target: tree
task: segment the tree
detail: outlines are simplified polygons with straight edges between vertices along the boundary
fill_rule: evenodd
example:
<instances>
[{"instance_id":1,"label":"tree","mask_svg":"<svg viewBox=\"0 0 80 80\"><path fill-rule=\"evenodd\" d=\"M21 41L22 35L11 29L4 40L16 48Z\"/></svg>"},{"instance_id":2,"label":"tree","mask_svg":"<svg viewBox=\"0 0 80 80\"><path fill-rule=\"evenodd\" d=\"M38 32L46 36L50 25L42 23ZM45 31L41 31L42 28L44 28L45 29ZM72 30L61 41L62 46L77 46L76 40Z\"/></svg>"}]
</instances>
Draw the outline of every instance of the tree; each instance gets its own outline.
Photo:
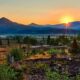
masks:
<instances>
[{"instance_id":1,"label":"tree","mask_svg":"<svg viewBox=\"0 0 80 80\"><path fill-rule=\"evenodd\" d=\"M38 43L36 39L35 38L31 38L30 41L31 41L31 45L36 45Z\"/></svg>"},{"instance_id":2,"label":"tree","mask_svg":"<svg viewBox=\"0 0 80 80\"><path fill-rule=\"evenodd\" d=\"M49 46L50 43L50 39L51 41L50 34L47 39L47 43Z\"/></svg>"},{"instance_id":3,"label":"tree","mask_svg":"<svg viewBox=\"0 0 80 80\"><path fill-rule=\"evenodd\" d=\"M59 36L59 38L57 38L58 43L62 44L63 45L69 45L70 41L69 38L68 38L65 36Z\"/></svg>"},{"instance_id":4,"label":"tree","mask_svg":"<svg viewBox=\"0 0 80 80\"><path fill-rule=\"evenodd\" d=\"M6 65L0 65L0 80L16 80L17 77L16 76L17 73L14 71L15 70L10 67Z\"/></svg>"},{"instance_id":5,"label":"tree","mask_svg":"<svg viewBox=\"0 0 80 80\"><path fill-rule=\"evenodd\" d=\"M80 48L76 40L77 39L74 39L71 46L71 51L70 49L71 53L74 53L75 54L80 52Z\"/></svg>"},{"instance_id":6,"label":"tree","mask_svg":"<svg viewBox=\"0 0 80 80\"><path fill-rule=\"evenodd\" d=\"M24 38L23 41L25 45L26 43L27 47L27 56L30 54L31 50L31 45L36 45L38 43L36 39L31 37L28 37L28 36Z\"/></svg>"},{"instance_id":7,"label":"tree","mask_svg":"<svg viewBox=\"0 0 80 80\"><path fill-rule=\"evenodd\" d=\"M2 39L0 37L0 45L2 45Z\"/></svg>"},{"instance_id":8,"label":"tree","mask_svg":"<svg viewBox=\"0 0 80 80\"><path fill-rule=\"evenodd\" d=\"M10 45L10 41L8 37L7 38L7 45L9 46Z\"/></svg>"},{"instance_id":9,"label":"tree","mask_svg":"<svg viewBox=\"0 0 80 80\"><path fill-rule=\"evenodd\" d=\"M24 44L28 44L35 45L38 43L36 39L31 37L28 37L28 36L23 39Z\"/></svg>"},{"instance_id":10,"label":"tree","mask_svg":"<svg viewBox=\"0 0 80 80\"><path fill-rule=\"evenodd\" d=\"M80 41L80 33L77 37L77 40Z\"/></svg>"},{"instance_id":11,"label":"tree","mask_svg":"<svg viewBox=\"0 0 80 80\"><path fill-rule=\"evenodd\" d=\"M56 44L57 46L59 42L57 38L56 39L52 38L51 40L50 38L50 45L56 46Z\"/></svg>"},{"instance_id":12,"label":"tree","mask_svg":"<svg viewBox=\"0 0 80 80\"><path fill-rule=\"evenodd\" d=\"M15 36L14 39L19 45L20 49L23 42L23 37L21 36Z\"/></svg>"}]
</instances>

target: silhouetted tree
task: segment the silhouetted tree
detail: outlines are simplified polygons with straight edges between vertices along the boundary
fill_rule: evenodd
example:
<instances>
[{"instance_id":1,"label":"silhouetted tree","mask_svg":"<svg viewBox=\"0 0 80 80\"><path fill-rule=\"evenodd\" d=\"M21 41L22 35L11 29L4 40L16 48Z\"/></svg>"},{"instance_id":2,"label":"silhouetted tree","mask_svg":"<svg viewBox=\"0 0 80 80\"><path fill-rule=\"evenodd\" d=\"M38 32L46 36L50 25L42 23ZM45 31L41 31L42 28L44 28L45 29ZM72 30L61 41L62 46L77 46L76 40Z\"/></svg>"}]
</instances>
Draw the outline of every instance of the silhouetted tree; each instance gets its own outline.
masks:
<instances>
[{"instance_id":1,"label":"silhouetted tree","mask_svg":"<svg viewBox=\"0 0 80 80\"><path fill-rule=\"evenodd\" d=\"M76 40L77 39L74 39L71 46L71 52L75 54L80 52L80 48Z\"/></svg>"},{"instance_id":2,"label":"silhouetted tree","mask_svg":"<svg viewBox=\"0 0 80 80\"><path fill-rule=\"evenodd\" d=\"M24 44L28 44L35 45L37 44L37 40L35 38L29 37L28 36L23 39Z\"/></svg>"},{"instance_id":3,"label":"silhouetted tree","mask_svg":"<svg viewBox=\"0 0 80 80\"><path fill-rule=\"evenodd\" d=\"M23 39L23 43L27 45L27 57L29 53L30 55L30 50L31 42L29 37L28 36Z\"/></svg>"},{"instance_id":4,"label":"silhouetted tree","mask_svg":"<svg viewBox=\"0 0 80 80\"><path fill-rule=\"evenodd\" d=\"M68 45L70 42L68 38L64 36L59 36L59 38L57 38L58 43L61 43L63 45Z\"/></svg>"},{"instance_id":5,"label":"silhouetted tree","mask_svg":"<svg viewBox=\"0 0 80 80\"><path fill-rule=\"evenodd\" d=\"M56 39L52 38L51 40L50 38L50 43L48 44L53 45L55 46L58 45L59 42L58 39Z\"/></svg>"},{"instance_id":6,"label":"silhouetted tree","mask_svg":"<svg viewBox=\"0 0 80 80\"><path fill-rule=\"evenodd\" d=\"M2 39L0 37L0 45L2 45Z\"/></svg>"},{"instance_id":7,"label":"silhouetted tree","mask_svg":"<svg viewBox=\"0 0 80 80\"><path fill-rule=\"evenodd\" d=\"M47 43L49 46L50 43L50 39L51 41L50 34L47 39Z\"/></svg>"},{"instance_id":8,"label":"silhouetted tree","mask_svg":"<svg viewBox=\"0 0 80 80\"><path fill-rule=\"evenodd\" d=\"M23 37L21 36L15 36L14 39L19 45L20 49L23 42Z\"/></svg>"},{"instance_id":9,"label":"silhouetted tree","mask_svg":"<svg viewBox=\"0 0 80 80\"><path fill-rule=\"evenodd\" d=\"M10 44L10 40L8 36L7 38L7 44L9 47Z\"/></svg>"}]
</instances>

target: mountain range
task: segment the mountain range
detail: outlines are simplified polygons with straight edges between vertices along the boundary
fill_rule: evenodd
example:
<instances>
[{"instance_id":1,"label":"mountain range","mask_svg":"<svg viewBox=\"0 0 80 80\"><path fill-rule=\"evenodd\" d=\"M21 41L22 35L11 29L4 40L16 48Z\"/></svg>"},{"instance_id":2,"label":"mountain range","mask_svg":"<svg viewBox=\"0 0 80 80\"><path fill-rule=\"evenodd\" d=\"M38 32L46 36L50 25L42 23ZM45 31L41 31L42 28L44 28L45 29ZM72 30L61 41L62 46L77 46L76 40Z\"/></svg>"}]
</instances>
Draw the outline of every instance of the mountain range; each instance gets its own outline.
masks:
<instances>
[{"instance_id":1,"label":"mountain range","mask_svg":"<svg viewBox=\"0 0 80 80\"><path fill-rule=\"evenodd\" d=\"M12 21L4 17L0 18L0 35L6 34L4 35L9 34L66 34L64 33L71 34L79 34L80 32L80 21L70 22L71 25L66 29L66 26L63 24L49 25L51 24L47 25L40 25L33 23L26 25L20 24Z\"/></svg>"}]
</instances>

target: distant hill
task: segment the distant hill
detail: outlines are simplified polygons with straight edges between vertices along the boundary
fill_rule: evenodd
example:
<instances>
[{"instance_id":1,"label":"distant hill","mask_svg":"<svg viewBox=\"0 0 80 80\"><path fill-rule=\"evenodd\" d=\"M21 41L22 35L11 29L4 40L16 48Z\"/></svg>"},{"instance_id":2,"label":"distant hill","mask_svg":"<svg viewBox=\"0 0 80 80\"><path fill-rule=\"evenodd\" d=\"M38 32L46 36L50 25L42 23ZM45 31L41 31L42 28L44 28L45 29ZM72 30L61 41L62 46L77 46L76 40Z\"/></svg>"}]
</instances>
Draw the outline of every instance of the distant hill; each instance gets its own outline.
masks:
<instances>
[{"instance_id":1,"label":"distant hill","mask_svg":"<svg viewBox=\"0 0 80 80\"><path fill-rule=\"evenodd\" d=\"M8 19L4 17L3 17L1 18L0 19L0 33L1 35L6 34L65 34L66 32L66 28L63 24L49 25L40 25L33 23L32 23L28 25L19 24ZM69 23L71 24L69 28L67 29L67 33L70 34L79 34L80 32L80 21L77 21Z\"/></svg>"}]
</instances>

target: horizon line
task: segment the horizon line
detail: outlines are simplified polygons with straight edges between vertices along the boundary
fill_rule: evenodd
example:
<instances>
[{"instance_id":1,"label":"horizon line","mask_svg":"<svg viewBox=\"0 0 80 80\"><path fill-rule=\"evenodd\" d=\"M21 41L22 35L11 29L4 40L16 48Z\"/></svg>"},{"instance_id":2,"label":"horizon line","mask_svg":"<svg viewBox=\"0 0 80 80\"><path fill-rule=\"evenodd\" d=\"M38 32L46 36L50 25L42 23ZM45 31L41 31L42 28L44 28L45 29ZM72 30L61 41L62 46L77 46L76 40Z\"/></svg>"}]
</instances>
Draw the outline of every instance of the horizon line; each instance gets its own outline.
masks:
<instances>
[{"instance_id":1,"label":"horizon line","mask_svg":"<svg viewBox=\"0 0 80 80\"><path fill-rule=\"evenodd\" d=\"M18 22L13 20L6 17L0 17L1 20L3 18L15 23L25 25L32 25L30 24L37 25L56 25L63 24L67 24L65 23L52 23L54 24L50 23L52 24L47 23L41 24L33 22L27 23L26 24L24 23ZM76 22L80 22L80 20L76 20L69 22L70 23Z\"/></svg>"}]
</instances>

